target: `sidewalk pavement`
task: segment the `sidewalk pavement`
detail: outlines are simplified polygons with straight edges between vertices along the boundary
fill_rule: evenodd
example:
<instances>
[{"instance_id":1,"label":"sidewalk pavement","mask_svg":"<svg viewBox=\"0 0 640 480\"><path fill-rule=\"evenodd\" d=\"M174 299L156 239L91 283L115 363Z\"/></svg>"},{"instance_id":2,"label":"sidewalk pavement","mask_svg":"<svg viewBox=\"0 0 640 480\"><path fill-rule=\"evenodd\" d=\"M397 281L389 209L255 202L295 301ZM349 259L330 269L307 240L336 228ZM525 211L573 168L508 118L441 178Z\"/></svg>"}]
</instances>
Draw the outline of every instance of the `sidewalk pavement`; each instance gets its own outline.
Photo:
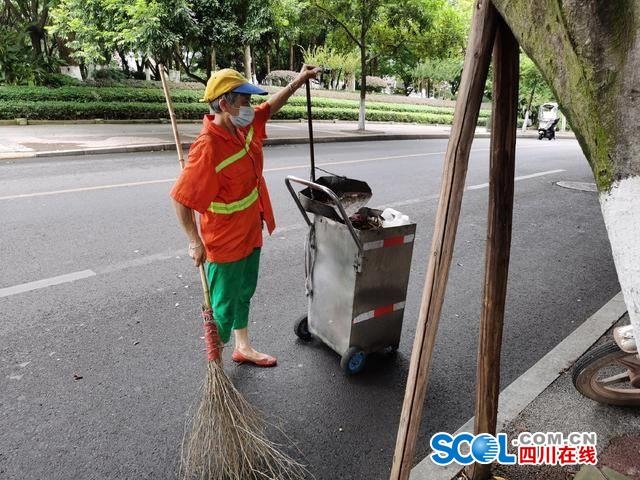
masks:
<instances>
[{"instance_id":1,"label":"sidewalk pavement","mask_svg":"<svg viewBox=\"0 0 640 480\"><path fill-rule=\"evenodd\" d=\"M494 465L493 472L496 478L508 480L640 480L640 409L636 407L617 407L598 403L581 395L575 388L572 382L573 364L584 352L600 344L613 340L612 333L614 326L630 324L621 292L619 293L530 369L503 390L500 395L497 426L497 432L506 433L509 443L522 432L560 432L566 435L573 432L594 432L597 436L597 466L571 465L562 466L556 465ZM427 457L414 467L409 480L467 480L459 465L453 463L446 467L438 467ZM473 432L473 417L456 432ZM514 447L510 446L509 453L516 453Z\"/></svg>"},{"instance_id":2,"label":"sidewalk pavement","mask_svg":"<svg viewBox=\"0 0 640 480\"><path fill-rule=\"evenodd\" d=\"M615 477L611 470L581 471L575 480L640 480L640 415L638 409L604 406L582 397L571 383L571 364L592 345L610 337L610 327L617 322L625 322L625 307L619 294L533 367L501 393L498 431L506 432L511 440L519 432L596 432L598 436L598 457L602 464L624 475ZM50 156L143 151L176 150L170 123L40 123L42 124L0 126L0 160ZM331 142L418 139L445 139L449 137L451 127L368 122L366 133L358 132L356 122L314 121L314 143ZM579 468L559 467L498 467L497 474L509 480L562 480L572 478ZM308 122L285 122L272 121L268 124L266 145L308 143ZM427 457L413 469L410 480L450 480L458 477L460 469L437 467ZM201 122L181 122L178 127L183 147L187 148L196 137L201 128ZM518 137L538 138L534 129L523 133L518 129ZM490 137L487 128L476 128L476 137ZM571 132L558 132L558 138L575 138ZM470 431L473 427L471 420L458 431Z\"/></svg>"},{"instance_id":3,"label":"sidewalk pavement","mask_svg":"<svg viewBox=\"0 0 640 480\"><path fill-rule=\"evenodd\" d=\"M510 480L563 480L575 476L575 480L640 480L640 408L610 406L597 403L579 394L572 382L572 368L565 368L558 378L514 419L506 424L503 429L510 439L517 437L520 432L593 432L597 434L597 448L598 470L584 466L499 466L495 474ZM607 341L613 341L612 328L593 345L599 345ZM629 325L629 318L626 313L615 325Z\"/></svg>"},{"instance_id":4,"label":"sidewalk pavement","mask_svg":"<svg viewBox=\"0 0 640 480\"><path fill-rule=\"evenodd\" d=\"M142 151L175 150L175 142L170 123L94 123L82 122L76 123L49 122L24 125L0 125L0 160L5 159L102 153L120 153ZM365 133L357 131L357 122L333 121L313 121L314 143L415 139L445 139L449 137L450 126L438 126L415 124L367 122ZM272 121L268 123L266 145L308 143L309 134L307 121ZM200 131L202 122L179 122L178 129L183 147L188 148ZM478 127L475 136L488 138L489 133L485 127ZM537 139L537 133L534 129L523 133L519 130L518 135ZM558 132L557 136L575 138L571 132Z\"/></svg>"}]
</instances>

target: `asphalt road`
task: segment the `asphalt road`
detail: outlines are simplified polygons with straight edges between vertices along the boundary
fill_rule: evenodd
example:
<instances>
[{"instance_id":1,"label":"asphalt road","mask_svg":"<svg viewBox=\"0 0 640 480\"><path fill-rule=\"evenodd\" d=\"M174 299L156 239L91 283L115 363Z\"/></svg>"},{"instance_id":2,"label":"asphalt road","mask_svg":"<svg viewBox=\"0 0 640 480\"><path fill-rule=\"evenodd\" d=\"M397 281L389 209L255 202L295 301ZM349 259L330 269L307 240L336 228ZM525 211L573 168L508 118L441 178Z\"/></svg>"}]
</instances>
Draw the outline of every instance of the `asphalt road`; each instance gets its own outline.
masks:
<instances>
[{"instance_id":1,"label":"asphalt road","mask_svg":"<svg viewBox=\"0 0 640 480\"><path fill-rule=\"evenodd\" d=\"M7 161L0 163L0 255L0 479L174 479L184 424L205 374L199 312L201 292L197 272L186 255L186 242L172 211L167 195L178 168L174 153L89 156ZM303 145L266 148L267 177L279 227L263 248L260 282L252 307L250 330L257 346L280 358L276 369L258 369L226 362L226 370L242 393L288 435L288 440L272 432L319 479L388 479L431 238L446 140L324 144L316 146L316 162L325 169L367 181L375 192L370 206L393 206L418 223L401 346L397 356L371 355L366 370L353 378L341 374L338 355L319 342L301 343L291 331L296 316L305 311L303 249L306 227L283 183L284 175L308 176L308 147ZM562 188L554 184L561 180L592 182L592 176L575 140L549 142L519 138L512 253L501 371L503 387L508 385L615 294L618 286L596 194ZM453 432L473 414L476 346L483 274L488 166L488 140L476 140L473 148L455 253L436 347L416 462L426 455L429 436L440 430Z\"/></svg>"}]
</instances>

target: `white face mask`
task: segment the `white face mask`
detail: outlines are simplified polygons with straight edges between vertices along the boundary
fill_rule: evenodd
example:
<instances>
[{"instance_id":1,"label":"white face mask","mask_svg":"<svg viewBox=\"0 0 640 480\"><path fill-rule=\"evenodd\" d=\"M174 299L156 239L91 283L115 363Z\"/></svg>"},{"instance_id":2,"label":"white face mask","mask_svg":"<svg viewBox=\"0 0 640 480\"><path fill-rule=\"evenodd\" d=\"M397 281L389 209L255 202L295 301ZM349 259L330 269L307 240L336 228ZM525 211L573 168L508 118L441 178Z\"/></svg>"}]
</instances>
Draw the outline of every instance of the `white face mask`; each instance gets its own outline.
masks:
<instances>
[{"instance_id":1,"label":"white face mask","mask_svg":"<svg viewBox=\"0 0 640 480\"><path fill-rule=\"evenodd\" d=\"M240 127L245 127L249 125L253 122L255 113L252 107L248 106L240 106L238 115L231 115L231 121L235 126Z\"/></svg>"}]
</instances>

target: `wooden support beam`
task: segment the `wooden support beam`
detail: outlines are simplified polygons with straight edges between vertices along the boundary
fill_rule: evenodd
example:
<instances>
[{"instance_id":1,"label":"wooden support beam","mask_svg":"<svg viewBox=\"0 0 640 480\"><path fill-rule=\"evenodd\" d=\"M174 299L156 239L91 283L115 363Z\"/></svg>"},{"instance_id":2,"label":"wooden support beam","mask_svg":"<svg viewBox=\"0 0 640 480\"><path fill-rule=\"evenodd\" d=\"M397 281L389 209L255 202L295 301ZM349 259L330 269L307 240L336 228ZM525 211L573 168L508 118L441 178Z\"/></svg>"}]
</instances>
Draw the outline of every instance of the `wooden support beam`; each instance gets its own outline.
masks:
<instances>
[{"instance_id":1,"label":"wooden support beam","mask_svg":"<svg viewBox=\"0 0 640 480\"><path fill-rule=\"evenodd\" d=\"M454 114L454 120L445 158L441 189L428 268L414 343L390 478L392 480L407 480L411 471L427 387L429 370L452 257L468 164L469 154L473 139L491 57L497 13L489 0L478 0L476 4L457 102Z\"/></svg>"},{"instance_id":2,"label":"wooden support beam","mask_svg":"<svg viewBox=\"0 0 640 480\"><path fill-rule=\"evenodd\" d=\"M490 154L490 171L483 307L481 315L479 344L477 358L477 381L474 434L487 433L495 435L500 387L500 359L511 240L514 187L516 134L519 69L519 45L507 24L499 17L497 23L493 55L493 97ZM491 465L475 463L467 468L467 474L471 480L488 480L491 476Z\"/></svg>"}]
</instances>

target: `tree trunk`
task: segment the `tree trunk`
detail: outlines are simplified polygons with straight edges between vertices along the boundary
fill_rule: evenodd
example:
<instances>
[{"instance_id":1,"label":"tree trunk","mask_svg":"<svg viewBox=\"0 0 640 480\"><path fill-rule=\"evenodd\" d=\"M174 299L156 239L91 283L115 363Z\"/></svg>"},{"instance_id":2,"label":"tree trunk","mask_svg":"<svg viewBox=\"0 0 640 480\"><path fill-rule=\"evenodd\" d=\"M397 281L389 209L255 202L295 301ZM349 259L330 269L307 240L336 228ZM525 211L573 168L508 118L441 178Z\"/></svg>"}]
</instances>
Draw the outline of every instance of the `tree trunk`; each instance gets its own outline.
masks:
<instances>
[{"instance_id":1,"label":"tree trunk","mask_svg":"<svg viewBox=\"0 0 640 480\"><path fill-rule=\"evenodd\" d=\"M360 94L360 100L358 122L358 130L365 131L365 110L366 88L366 68L367 64L366 59L366 47L364 33L361 37L360 51L361 55L361 71Z\"/></svg>"},{"instance_id":2,"label":"tree trunk","mask_svg":"<svg viewBox=\"0 0 640 480\"><path fill-rule=\"evenodd\" d=\"M267 51L265 55L266 63L266 75L268 75L269 74L271 70L270 55L268 51Z\"/></svg>"},{"instance_id":3,"label":"tree trunk","mask_svg":"<svg viewBox=\"0 0 640 480\"><path fill-rule=\"evenodd\" d=\"M212 72L217 70L217 65L216 50L215 46L211 46L210 57L210 69L207 73L207 78L209 78L210 77Z\"/></svg>"},{"instance_id":4,"label":"tree trunk","mask_svg":"<svg viewBox=\"0 0 640 480\"><path fill-rule=\"evenodd\" d=\"M44 36L44 31L34 24L27 28L29 34L32 46L33 51L38 58L42 58L42 40Z\"/></svg>"},{"instance_id":5,"label":"tree trunk","mask_svg":"<svg viewBox=\"0 0 640 480\"><path fill-rule=\"evenodd\" d=\"M121 60L122 68L123 73L128 76L130 72L129 65L126 57L126 53L119 49L116 49L116 51Z\"/></svg>"},{"instance_id":6,"label":"tree trunk","mask_svg":"<svg viewBox=\"0 0 640 480\"><path fill-rule=\"evenodd\" d=\"M532 103L536 88L537 82L534 81L534 84L531 91L528 103L526 107L526 108L522 129L523 132L526 132L528 126L527 124L531 115L531 111Z\"/></svg>"},{"instance_id":7,"label":"tree trunk","mask_svg":"<svg viewBox=\"0 0 640 480\"><path fill-rule=\"evenodd\" d=\"M290 44L289 55L289 70L293 71L294 69L294 44L292 43Z\"/></svg>"},{"instance_id":8,"label":"tree trunk","mask_svg":"<svg viewBox=\"0 0 640 480\"><path fill-rule=\"evenodd\" d=\"M598 187L600 202L620 283L636 338L636 342L640 342L640 242L637 237L640 227L640 136L636 133L640 122L640 2L629 0L614 2L607 0L595 0L588 2L577 0L543 0L536 2L521 0L494 0L495 5L505 18L524 50L537 65L554 92L575 133L593 172Z\"/></svg>"},{"instance_id":9,"label":"tree trunk","mask_svg":"<svg viewBox=\"0 0 640 480\"><path fill-rule=\"evenodd\" d=\"M244 45L244 75L247 80L251 81L252 77L252 70L251 66L252 62L251 53L251 49L249 44Z\"/></svg>"}]
</instances>

